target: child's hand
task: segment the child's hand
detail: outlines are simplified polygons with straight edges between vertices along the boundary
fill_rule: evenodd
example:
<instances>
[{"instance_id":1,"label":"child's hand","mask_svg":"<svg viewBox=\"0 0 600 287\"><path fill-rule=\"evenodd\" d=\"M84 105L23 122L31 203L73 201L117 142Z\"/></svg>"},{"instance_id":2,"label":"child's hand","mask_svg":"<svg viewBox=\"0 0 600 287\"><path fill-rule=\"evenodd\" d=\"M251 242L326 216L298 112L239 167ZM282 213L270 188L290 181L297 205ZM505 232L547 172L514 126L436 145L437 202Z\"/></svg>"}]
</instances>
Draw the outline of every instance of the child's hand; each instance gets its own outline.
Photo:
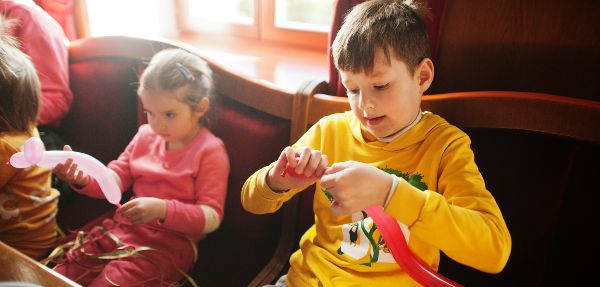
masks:
<instances>
[{"instance_id":1,"label":"child's hand","mask_svg":"<svg viewBox=\"0 0 600 287\"><path fill-rule=\"evenodd\" d=\"M327 190L332 195L334 199L331 206L331 212L335 215L342 215L351 214L365 209L374 204L383 205L391 187L393 180L390 175L375 167L361 162L348 161L346 162L336 163L326 170L324 174L321 178L321 186Z\"/></svg>"},{"instance_id":2,"label":"child's hand","mask_svg":"<svg viewBox=\"0 0 600 287\"><path fill-rule=\"evenodd\" d=\"M279 191L287 190L309 185L313 183L322 176L328 165L328 157L317 150L312 150L307 147L296 148L286 147L281 153L276 164L269 172L267 178L267 183L272 190ZM286 165L293 169L296 174L301 176L285 175Z\"/></svg>"},{"instance_id":3,"label":"child's hand","mask_svg":"<svg viewBox=\"0 0 600 287\"><path fill-rule=\"evenodd\" d=\"M156 220L164 220L166 216L167 209L167 205L166 201L158 198L150 197L139 197L127 202L117 209L116 213L126 218L134 224L142 224L150 222Z\"/></svg>"},{"instance_id":4,"label":"child's hand","mask_svg":"<svg viewBox=\"0 0 600 287\"><path fill-rule=\"evenodd\" d=\"M88 184L90 180L88 176L82 171L77 169L77 164L74 164L72 159L68 159L65 163L60 163L55 166L52 171L59 179L73 185L82 187ZM63 150L68 151L73 151L69 145L65 145Z\"/></svg>"}]
</instances>

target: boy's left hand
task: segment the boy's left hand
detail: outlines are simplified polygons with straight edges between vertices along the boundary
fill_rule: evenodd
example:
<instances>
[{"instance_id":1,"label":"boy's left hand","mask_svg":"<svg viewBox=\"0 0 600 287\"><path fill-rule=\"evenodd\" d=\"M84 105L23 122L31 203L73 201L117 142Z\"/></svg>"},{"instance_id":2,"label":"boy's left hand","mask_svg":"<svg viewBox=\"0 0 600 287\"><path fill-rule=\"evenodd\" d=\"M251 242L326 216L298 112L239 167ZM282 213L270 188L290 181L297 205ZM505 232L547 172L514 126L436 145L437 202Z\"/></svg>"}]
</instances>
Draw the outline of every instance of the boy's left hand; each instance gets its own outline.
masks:
<instances>
[{"instance_id":1,"label":"boy's left hand","mask_svg":"<svg viewBox=\"0 0 600 287\"><path fill-rule=\"evenodd\" d=\"M351 214L363 210L372 205L376 204L383 205L385 201L393 182L391 175L373 166L364 163L352 161L334 163L330 168L327 169L321 179L321 186L327 190L332 195L334 199L331 206L331 212L335 215L342 215Z\"/></svg>"},{"instance_id":2,"label":"boy's left hand","mask_svg":"<svg viewBox=\"0 0 600 287\"><path fill-rule=\"evenodd\" d=\"M129 201L117 209L116 212L127 219L134 224L142 224L150 222L156 220L163 220L166 216L167 209L167 205L166 201L158 198L150 197L140 197Z\"/></svg>"}]
</instances>

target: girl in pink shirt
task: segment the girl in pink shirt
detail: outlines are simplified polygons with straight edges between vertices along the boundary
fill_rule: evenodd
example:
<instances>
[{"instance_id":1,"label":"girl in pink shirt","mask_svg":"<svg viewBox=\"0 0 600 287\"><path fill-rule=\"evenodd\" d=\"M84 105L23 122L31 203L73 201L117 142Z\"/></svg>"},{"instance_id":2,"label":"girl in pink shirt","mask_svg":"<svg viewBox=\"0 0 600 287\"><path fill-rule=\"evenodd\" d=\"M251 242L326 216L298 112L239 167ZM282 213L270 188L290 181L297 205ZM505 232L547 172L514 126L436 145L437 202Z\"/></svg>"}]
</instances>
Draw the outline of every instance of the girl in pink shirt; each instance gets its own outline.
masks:
<instances>
[{"instance_id":1,"label":"girl in pink shirt","mask_svg":"<svg viewBox=\"0 0 600 287\"><path fill-rule=\"evenodd\" d=\"M207 234L217 229L222 219L229 171L229 161L223 142L205 127L206 113L209 109L212 84L211 71L205 62L198 57L179 49L159 51L153 58L141 78L138 93L143 105L149 124L142 125L123 153L107 165L113 172L123 191L133 188L133 195L129 201L117 209L114 217L106 220L83 237L83 244L75 244L58 263L55 270L86 286L168 286L179 281L196 260L196 243ZM63 164L57 165L53 170L57 176L75 186L78 192L97 198L104 197L96 181L77 169L77 165L68 160Z\"/></svg>"}]
</instances>

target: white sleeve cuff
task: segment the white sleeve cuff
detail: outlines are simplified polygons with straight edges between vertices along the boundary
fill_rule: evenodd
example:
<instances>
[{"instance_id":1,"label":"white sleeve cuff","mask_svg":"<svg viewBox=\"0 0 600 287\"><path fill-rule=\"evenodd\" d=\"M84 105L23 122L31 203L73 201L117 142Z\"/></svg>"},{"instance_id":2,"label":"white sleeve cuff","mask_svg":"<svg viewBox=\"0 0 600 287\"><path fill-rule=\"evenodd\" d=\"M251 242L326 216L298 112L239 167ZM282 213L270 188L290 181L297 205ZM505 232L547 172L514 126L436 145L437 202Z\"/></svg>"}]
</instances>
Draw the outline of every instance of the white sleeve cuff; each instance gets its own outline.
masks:
<instances>
[{"instance_id":1,"label":"white sleeve cuff","mask_svg":"<svg viewBox=\"0 0 600 287\"><path fill-rule=\"evenodd\" d=\"M212 208L206 205L201 205L201 207L204 213L205 219L205 223L203 233L206 234L210 233L214 231L218 228L220 224L220 220L217 212Z\"/></svg>"},{"instance_id":2,"label":"white sleeve cuff","mask_svg":"<svg viewBox=\"0 0 600 287\"><path fill-rule=\"evenodd\" d=\"M392 197L395 192L400 180L400 178L392 174L391 173L392 180L392 184L389 191L385 201L384 204L384 209L388 205Z\"/></svg>"}]
</instances>

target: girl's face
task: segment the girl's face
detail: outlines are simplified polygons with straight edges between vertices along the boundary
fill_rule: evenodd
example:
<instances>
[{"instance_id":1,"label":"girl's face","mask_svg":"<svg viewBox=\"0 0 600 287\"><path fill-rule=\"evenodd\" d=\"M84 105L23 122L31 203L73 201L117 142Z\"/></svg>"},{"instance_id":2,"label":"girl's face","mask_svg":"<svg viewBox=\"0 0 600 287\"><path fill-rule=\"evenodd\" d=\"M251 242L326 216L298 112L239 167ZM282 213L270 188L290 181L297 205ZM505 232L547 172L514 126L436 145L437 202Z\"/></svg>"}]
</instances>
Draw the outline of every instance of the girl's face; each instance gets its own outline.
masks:
<instances>
[{"instance_id":1,"label":"girl's face","mask_svg":"<svg viewBox=\"0 0 600 287\"><path fill-rule=\"evenodd\" d=\"M374 66L372 72L368 74L362 73L354 73L347 71L340 71L342 82L346 89L352 111L367 131L374 136L380 138L392 135L410 124L420 111L421 95L430 85L433 78L433 65L429 59L423 60L416 69L414 75L411 74L406 64L392 56L388 62L381 48L375 53Z\"/></svg>"},{"instance_id":2,"label":"girl's face","mask_svg":"<svg viewBox=\"0 0 600 287\"><path fill-rule=\"evenodd\" d=\"M196 108L192 108L186 103L179 100L182 89L174 91L161 91L145 90L140 93L140 97L147 117L148 122L155 133L162 137L166 142L167 150L176 150L184 146L192 141L201 129L201 125L198 121L204 114L208 107L208 98L203 98Z\"/></svg>"}]
</instances>

